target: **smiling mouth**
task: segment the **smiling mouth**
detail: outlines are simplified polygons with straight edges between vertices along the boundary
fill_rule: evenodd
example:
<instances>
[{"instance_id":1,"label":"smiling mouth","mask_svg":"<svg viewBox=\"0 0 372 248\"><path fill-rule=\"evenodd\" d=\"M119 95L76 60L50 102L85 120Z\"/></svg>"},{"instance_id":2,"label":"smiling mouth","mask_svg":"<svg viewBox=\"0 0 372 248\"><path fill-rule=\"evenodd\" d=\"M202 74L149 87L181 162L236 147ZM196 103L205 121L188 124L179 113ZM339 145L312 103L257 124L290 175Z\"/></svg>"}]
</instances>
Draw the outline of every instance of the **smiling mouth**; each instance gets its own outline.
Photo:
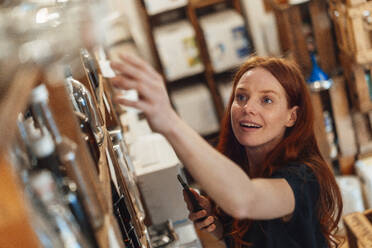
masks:
<instances>
[{"instance_id":1,"label":"smiling mouth","mask_svg":"<svg viewBox=\"0 0 372 248\"><path fill-rule=\"evenodd\" d=\"M240 126L245 128L258 129L262 127L261 125L250 123L240 123Z\"/></svg>"}]
</instances>

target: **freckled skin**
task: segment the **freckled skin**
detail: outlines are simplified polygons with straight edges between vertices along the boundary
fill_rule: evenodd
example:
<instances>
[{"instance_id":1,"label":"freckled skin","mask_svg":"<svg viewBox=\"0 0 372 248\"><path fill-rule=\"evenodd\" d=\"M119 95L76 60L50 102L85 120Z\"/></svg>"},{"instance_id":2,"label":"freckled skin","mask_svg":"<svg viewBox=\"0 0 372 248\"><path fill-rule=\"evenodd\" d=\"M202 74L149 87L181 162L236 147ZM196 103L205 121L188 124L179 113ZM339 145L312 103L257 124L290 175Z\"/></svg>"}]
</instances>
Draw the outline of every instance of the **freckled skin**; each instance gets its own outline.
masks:
<instances>
[{"instance_id":1,"label":"freckled skin","mask_svg":"<svg viewBox=\"0 0 372 248\"><path fill-rule=\"evenodd\" d=\"M286 128L294 125L293 114L296 111L297 107L288 108L285 90L279 82L270 72L263 68L257 67L248 71L242 76L237 85L231 110L231 119L233 131L239 143L245 146L246 150L264 150L268 151L274 148L282 139ZM250 128L242 127L241 123L259 124L260 128Z\"/></svg>"}]
</instances>

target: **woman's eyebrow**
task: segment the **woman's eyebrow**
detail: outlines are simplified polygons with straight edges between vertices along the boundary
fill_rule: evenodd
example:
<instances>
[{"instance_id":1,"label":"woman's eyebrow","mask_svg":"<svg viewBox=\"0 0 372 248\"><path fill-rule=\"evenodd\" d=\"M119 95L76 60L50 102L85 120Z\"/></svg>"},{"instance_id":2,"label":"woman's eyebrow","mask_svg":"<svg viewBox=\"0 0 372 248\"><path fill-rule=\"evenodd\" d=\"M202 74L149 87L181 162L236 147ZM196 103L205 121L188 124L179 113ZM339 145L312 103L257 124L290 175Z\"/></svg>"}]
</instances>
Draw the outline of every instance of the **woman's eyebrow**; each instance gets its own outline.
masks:
<instances>
[{"instance_id":1,"label":"woman's eyebrow","mask_svg":"<svg viewBox=\"0 0 372 248\"><path fill-rule=\"evenodd\" d=\"M260 91L260 93L265 93L263 94L271 93L277 95L279 95L279 93L273 90L264 90Z\"/></svg>"}]
</instances>

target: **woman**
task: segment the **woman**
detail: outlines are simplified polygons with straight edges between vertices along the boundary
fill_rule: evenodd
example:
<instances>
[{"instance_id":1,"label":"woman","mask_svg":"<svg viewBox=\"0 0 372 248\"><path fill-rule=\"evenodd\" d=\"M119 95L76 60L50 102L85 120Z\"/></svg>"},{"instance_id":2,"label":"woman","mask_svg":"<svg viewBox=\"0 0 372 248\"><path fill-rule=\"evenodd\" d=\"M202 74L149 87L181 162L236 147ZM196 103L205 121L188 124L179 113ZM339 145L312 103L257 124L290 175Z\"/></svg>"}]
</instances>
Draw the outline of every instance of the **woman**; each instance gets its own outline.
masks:
<instances>
[{"instance_id":1,"label":"woman","mask_svg":"<svg viewBox=\"0 0 372 248\"><path fill-rule=\"evenodd\" d=\"M111 63L120 74L112 81L115 86L125 89L136 88L141 98L135 103L118 97L117 102L140 109L144 112L153 130L162 133L169 141L184 165L210 198L203 197L194 192L204 210L190 214L190 219L194 221L197 228L210 232L218 238L224 238L229 247L305 247L320 248L337 246L337 240L334 235L342 208L341 196L333 175L320 153L315 139L313 127L314 119L309 93L302 75L294 63L283 59L252 57L242 66L235 76L232 94L222 126L222 130L218 147L219 153L210 146L194 131L180 119L171 107L161 76L145 63L137 58L128 55L121 57L123 63ZM188 198L184 196L191 213L192 211Z\"/></svg>"}]
</instances>

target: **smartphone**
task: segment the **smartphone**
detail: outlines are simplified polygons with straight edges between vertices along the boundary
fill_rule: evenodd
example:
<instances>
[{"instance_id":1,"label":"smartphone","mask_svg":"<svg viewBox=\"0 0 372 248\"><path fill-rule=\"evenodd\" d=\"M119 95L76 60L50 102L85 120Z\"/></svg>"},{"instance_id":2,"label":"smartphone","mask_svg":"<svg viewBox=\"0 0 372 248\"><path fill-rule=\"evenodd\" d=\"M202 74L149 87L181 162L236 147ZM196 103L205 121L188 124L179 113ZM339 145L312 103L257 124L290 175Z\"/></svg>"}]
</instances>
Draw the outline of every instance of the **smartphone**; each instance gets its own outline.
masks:
<instances>
[{"instance_id":1,"label":"smartphone","mask_svg":"<svg viewBox=\"0 0 372 248\"><path fill-rule=\"evenodd\" d=\"M181 176L181 175L178 174L177 177L182 186L183 187L191 202L193 207L193 211L196 212L203 210L204 208L201 207L195 196L191 191L189 185L185 182Z\"/></svg>"}]
</instances>

